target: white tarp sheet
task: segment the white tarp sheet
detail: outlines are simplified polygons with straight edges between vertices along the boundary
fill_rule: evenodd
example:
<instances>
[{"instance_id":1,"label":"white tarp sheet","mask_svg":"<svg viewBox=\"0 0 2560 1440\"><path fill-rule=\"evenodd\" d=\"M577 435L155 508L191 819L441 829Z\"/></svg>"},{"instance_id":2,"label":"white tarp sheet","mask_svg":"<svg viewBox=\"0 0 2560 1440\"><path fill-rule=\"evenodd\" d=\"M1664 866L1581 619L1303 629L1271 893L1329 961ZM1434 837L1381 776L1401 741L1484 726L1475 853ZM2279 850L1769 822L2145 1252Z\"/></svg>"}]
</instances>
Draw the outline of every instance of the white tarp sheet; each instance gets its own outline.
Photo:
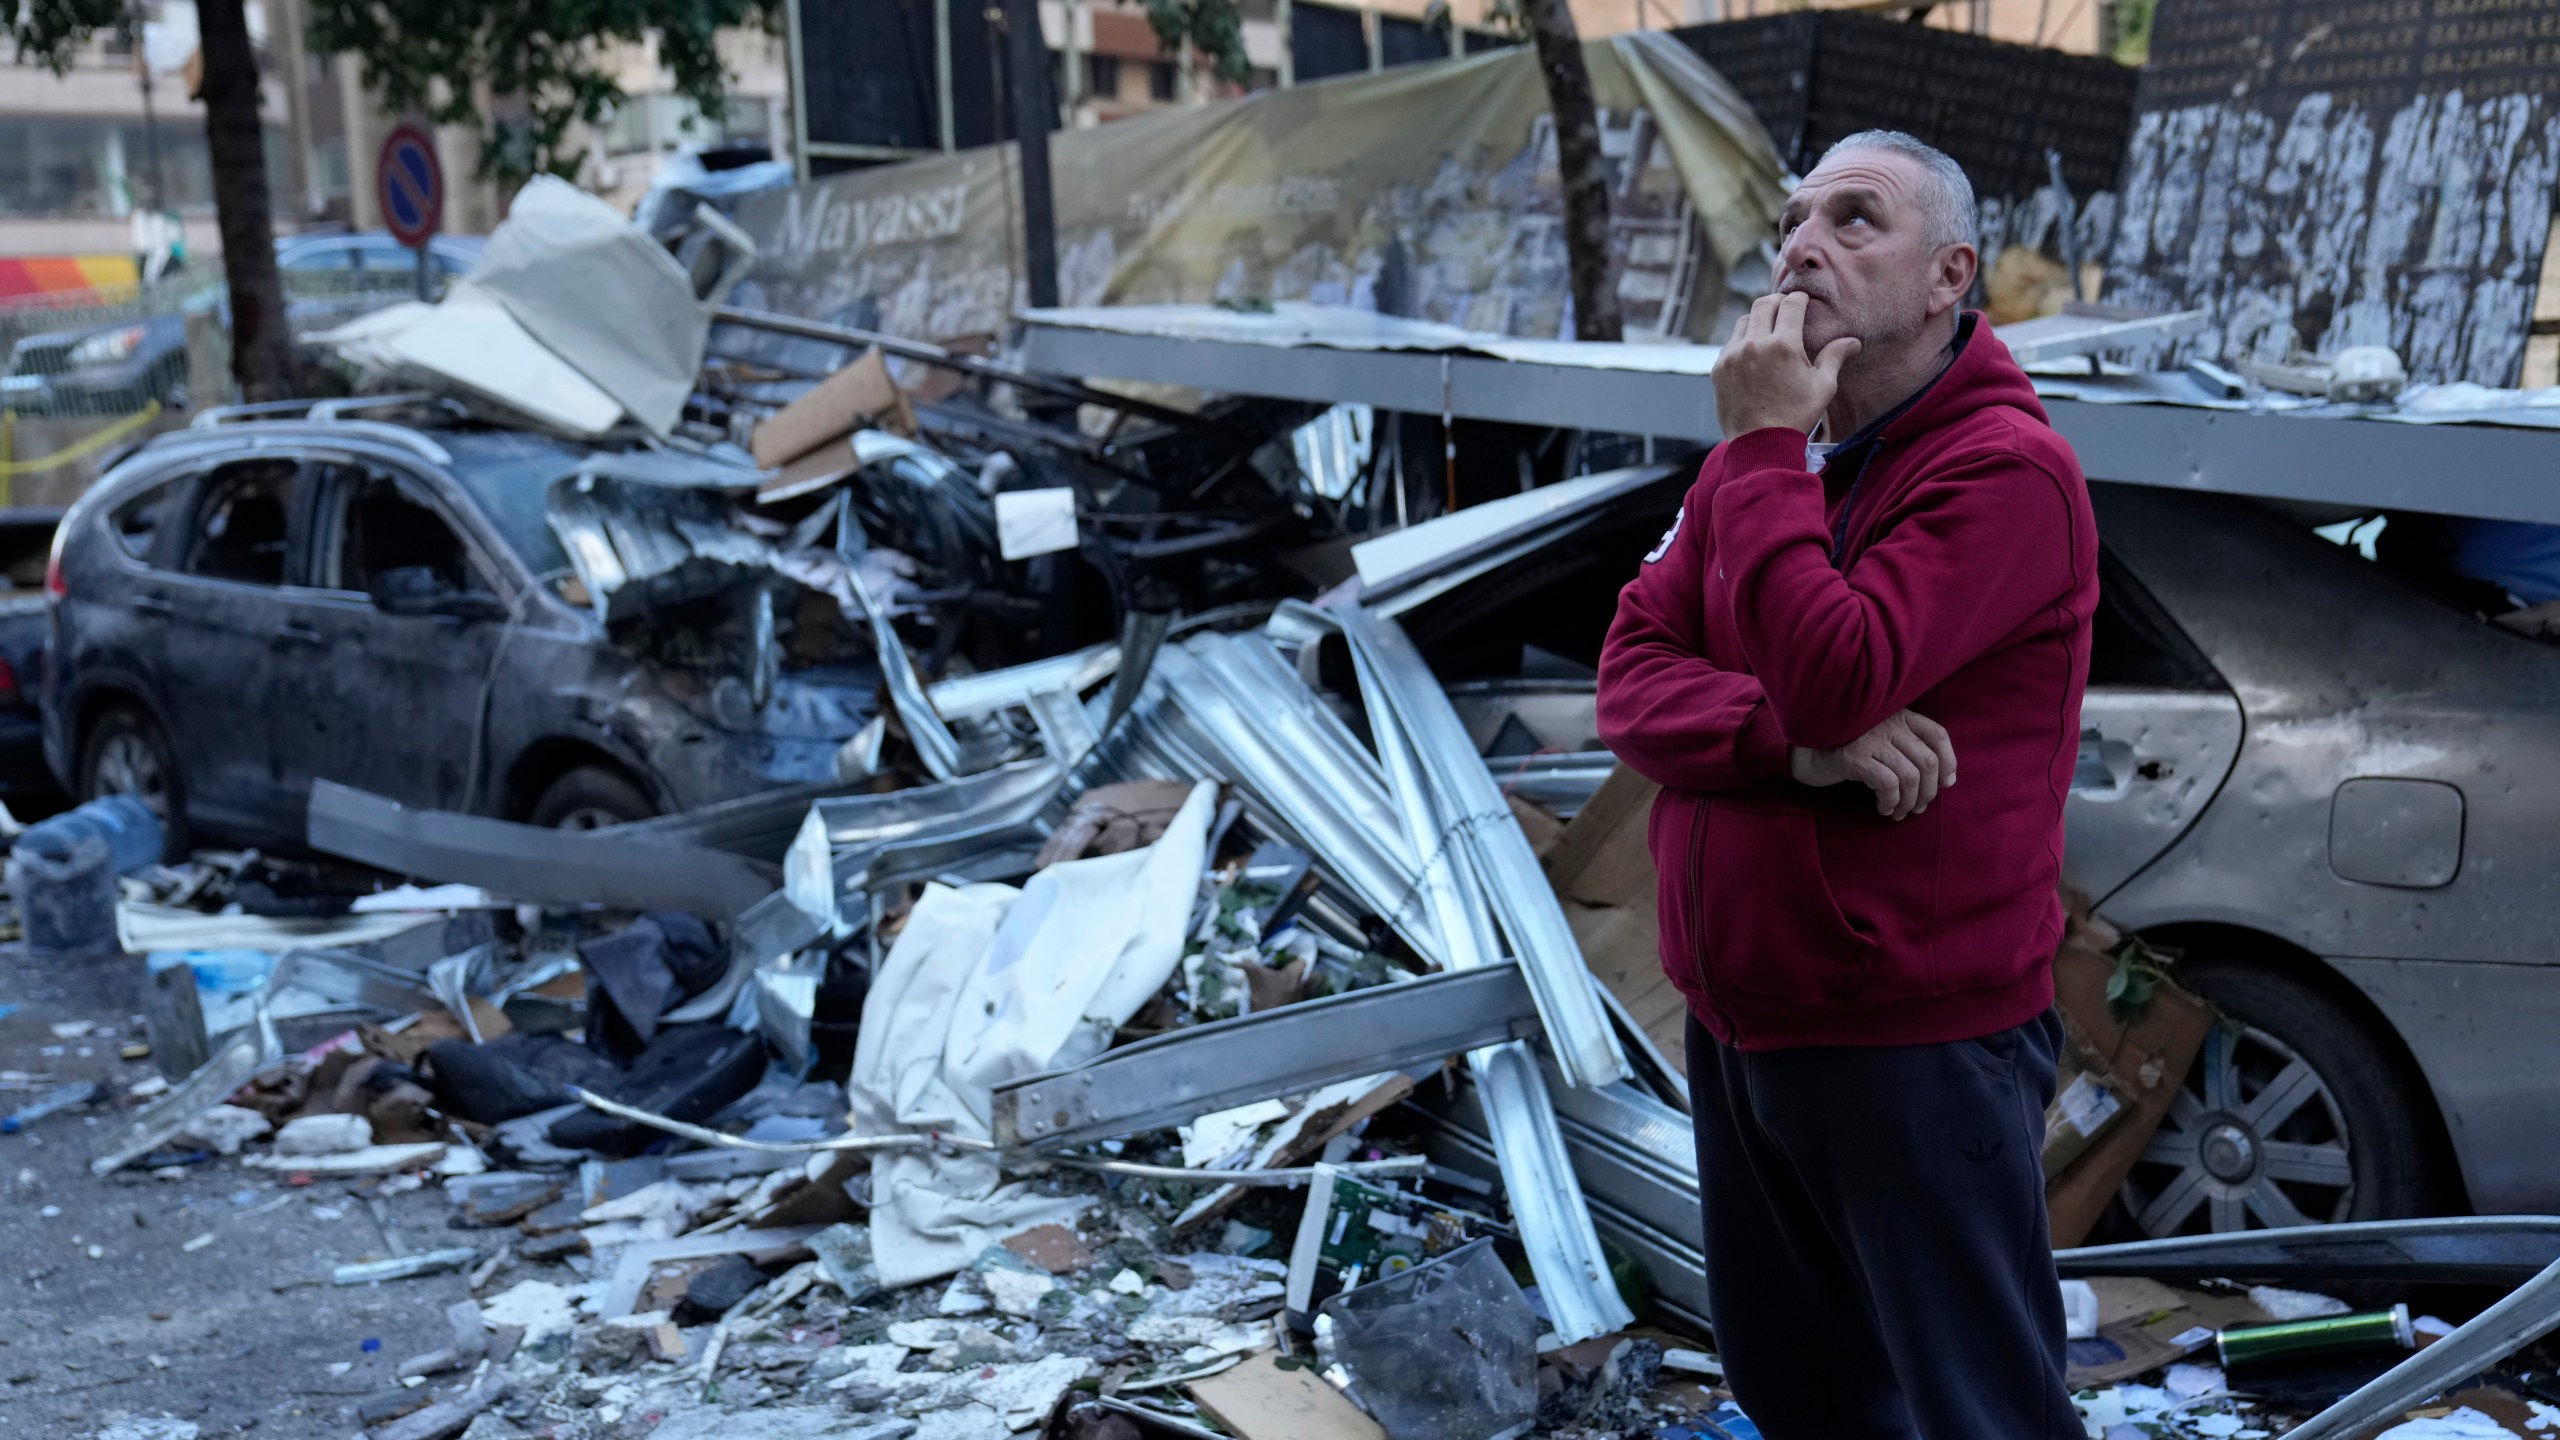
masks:
<instances>
[{"instance_id":1,"label":"white tarp sheet","mask_svg":"<svg viewBox=\"0 0 2560 1440\"><path fill-rule=\"evenodd\" d=\"M1180 959L1202 876L1217 787L1203 781L1156 843L1141 849L1052 865L1017 890L1006 885L927 886L889 953L866 1001L850 1084L854 1129L864 1135L927 1131L992 1140L992 1093L998 1083L1090 1060L1171 977ZM986 1245L1033 1225L1070 1219L1082 1203L1043 1195L1022 1184L1004 1185L992 1154L897 1152L873 1160L871 1230L874 1261L884 1286L914 1284L962 1269Z\"/></svg>"}]
</instances>

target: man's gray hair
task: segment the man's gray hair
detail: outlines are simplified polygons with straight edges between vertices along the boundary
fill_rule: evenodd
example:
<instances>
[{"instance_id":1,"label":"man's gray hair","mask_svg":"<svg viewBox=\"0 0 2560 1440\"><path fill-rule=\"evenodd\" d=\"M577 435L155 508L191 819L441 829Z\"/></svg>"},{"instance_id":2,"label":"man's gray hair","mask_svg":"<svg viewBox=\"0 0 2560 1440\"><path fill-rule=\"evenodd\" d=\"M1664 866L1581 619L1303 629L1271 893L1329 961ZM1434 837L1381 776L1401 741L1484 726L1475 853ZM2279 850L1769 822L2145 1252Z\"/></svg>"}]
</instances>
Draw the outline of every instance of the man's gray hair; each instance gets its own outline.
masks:
<instances>
[{"instance_id":1,"label":"man's gray hair","mask_svg":"<svg viewBox=\"0 0 2560 1440\"><path fill-rule=\"evenodd\" d=\"M1849 135L1829 148L1824 159L1855 149L1881 150L1905 156L1918 164L1926 178L1919 198L1929 223L1932 248L1958 243L1978 244L1978 219L1973 187L1959 164L1950 155L1903 131L1871 129Z\"/></svg>"}]
</instances>

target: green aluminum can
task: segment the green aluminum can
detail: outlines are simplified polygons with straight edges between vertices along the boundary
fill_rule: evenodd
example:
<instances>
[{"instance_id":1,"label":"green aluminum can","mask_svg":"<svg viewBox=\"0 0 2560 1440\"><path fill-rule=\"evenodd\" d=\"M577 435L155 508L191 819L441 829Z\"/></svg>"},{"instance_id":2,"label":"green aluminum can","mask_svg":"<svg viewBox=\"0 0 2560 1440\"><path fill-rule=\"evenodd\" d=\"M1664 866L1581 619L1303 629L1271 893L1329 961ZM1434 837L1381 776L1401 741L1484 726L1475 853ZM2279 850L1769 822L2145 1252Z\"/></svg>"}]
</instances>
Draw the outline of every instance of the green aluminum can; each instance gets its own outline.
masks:
<instances>
[{"instance_id":1,"label":"green aluminum can","mask_svg":"<svg viewBox=\"0 0 2560 1440\"><path fill-rule=\"evenodd\" d=\"M2217 1336L2217 1351L2227 1376L2348 1357L2361 1352L2415 1349L2416 1339L2406 1304L2387 1310L2226 1329Z\"/></svg>"}]
</instances>

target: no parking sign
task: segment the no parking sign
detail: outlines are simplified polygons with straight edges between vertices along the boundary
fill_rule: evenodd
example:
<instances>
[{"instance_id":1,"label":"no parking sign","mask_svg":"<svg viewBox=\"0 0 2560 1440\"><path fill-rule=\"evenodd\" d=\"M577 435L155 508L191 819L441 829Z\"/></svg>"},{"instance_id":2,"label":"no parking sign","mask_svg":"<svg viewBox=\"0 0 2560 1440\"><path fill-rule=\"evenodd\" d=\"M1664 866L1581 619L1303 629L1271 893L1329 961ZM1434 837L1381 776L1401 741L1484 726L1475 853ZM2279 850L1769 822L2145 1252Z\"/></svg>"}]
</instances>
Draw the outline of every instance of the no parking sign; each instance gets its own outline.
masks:
<instances>
[{"instance_id":1,"label":"no parking sign","mask_svg":"<svg viewBox=\"0 0 2560 1440\"><path fill-rule=\"evenodd\" d=\"M393 128L383 141L376 168L378 204L386 230L403 245L417 251L420 299L428 298L429 282L425 246L440 227L444 185L440 164L430 137L417 125L404 123Z\"/></svg>"}]
</instances>

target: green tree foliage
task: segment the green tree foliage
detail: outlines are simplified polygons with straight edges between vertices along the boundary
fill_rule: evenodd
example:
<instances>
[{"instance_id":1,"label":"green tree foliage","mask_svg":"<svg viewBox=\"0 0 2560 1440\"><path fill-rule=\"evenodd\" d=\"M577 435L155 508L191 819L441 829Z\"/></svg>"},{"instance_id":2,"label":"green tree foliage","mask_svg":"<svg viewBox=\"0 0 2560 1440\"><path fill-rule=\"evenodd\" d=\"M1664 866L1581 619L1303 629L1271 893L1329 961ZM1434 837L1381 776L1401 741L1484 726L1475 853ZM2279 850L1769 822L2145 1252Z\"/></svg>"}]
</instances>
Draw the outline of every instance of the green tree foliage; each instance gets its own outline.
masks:
<instances>
[{"instance_id":1,"label":"green tree foliage","mask_svg":"<svg viewBox=\"0 0 2560 1440\"><path fill-rule=\"evenodd\" d=\"M79 45L93 32L108 31L123 34L138 45L139 37L130 31L130 16L122 0L17 0L11 31L20 62L42 64L58 74L66 73Z\"/></svg>"},{"instance_id":2,"label":"green tree foliage","mask_svg":"<svg viewBox=\"0 0 2560 1440\"><path fill-rule=\"evenodd\" d=\"M540 171L573 177L585 153L567 145L573 124L602 125L622 96L613 79L596 66L602 41L643 42L652 35L679 92L714 120L722 114L726 79L714 38L723 27L773 25L773 0L314 0L309 42L316 51L357 55L365 82L380 93L390 111L424 113L440 124L473 126L483 135L481 172L500 181L518 181ZM47 3L99 3L95 0L43 0Z\"/></svg>"},{"instance_id":3,"label":"green tree foliage","mask_svg":"<svg viewBox=\"0 0 2560 1440\"><path fill-rule=\"evenodd\" d=\"M1217 74L1235 84L1248 84L1253 71L1245 50L1240 9L1235 0L1146 0L1147 15L1163 49L1169 53L1177 51L1184 40L1189 40L1198 54L1208 59Z\"/></svg>"}]
</instances>

